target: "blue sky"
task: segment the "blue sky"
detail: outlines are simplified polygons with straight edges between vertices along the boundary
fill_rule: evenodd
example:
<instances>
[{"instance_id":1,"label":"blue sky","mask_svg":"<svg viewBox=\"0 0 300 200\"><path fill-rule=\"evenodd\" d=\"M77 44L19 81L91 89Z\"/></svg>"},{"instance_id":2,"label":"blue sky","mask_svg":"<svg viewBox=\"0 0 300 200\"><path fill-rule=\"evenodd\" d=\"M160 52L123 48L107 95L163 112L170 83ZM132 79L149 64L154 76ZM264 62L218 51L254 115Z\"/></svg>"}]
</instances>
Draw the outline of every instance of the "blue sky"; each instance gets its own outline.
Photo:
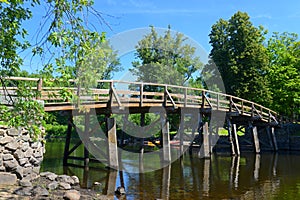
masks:
<instances>
[{"instance_id":1,"label":"blue sky","mask_svg":"<svg viewBox=\"0 0 300 200\"><path fill-rule=\"evenodd\" d=\"M90 22L96 24L98 30L107 32L107 37L113 37L118 34L125 31L148 27L151 25L162 28L167 28L169 24L173 30L180 32L184 34L202 46L208 54L210 50L209 39L208 35L213 24L221 18L228 19L239 10L248 13L253 24L256 26L263 25L269 32L269 36L274 32L292 32L300 34L300 0L281 1L277 0L269 1L271 0L188 0L184 1L174 0L95 0L95 8L101 12L106 22L110 24L110 28L106 25L97 23L98 21ZM39 25L37 19L25 24L31 34ZM41 17L45 12L40 9L35 9L33 15L37 18ZM129 65L130 57L122 59L123 65ZM36 67L30 67L33 71Z\"/></svg>"},{"instance_id":2,"label":"blue sky","mask_svg":"<svg viewBox=\"0 0 300 200\"><path fill-rule=\"evenodd\" d=\"M269 1L271 0L188 0L184 1L174 0L105 0L99 1L95 0L96 8L106 14L114 16L115 17L105 17L107 21L111 24L112 31L103 25L103 29L108 32L108 36L131 29L145 27L152 25L156 27L166 28L170 24L172 29L181 32L197 41L208 51L210 50L209 39L208 35L213 24L221 18L225 19L229 19L235 12L240 11L247 12L250 16L251 20L255 26L262 25L269 30L270 35L273 31L282 32L291 32L300 33L300 0L281 1L277 0Z\"/></svg>"},{"instance_id":3,"label":"blue sky","mask_svg":"<svg viewBox=\"0 0 300 200\"><path fill-rule=\"evenodd\" d=\"M267 36L271 36L273 32L292 32L300 34L300 0L283 1L275 0L272 1L268 0L188 0L184 1L176 0L110 0L95 1L95 3L97 9L108 15L112 15L113 17L104 15L112 30L102 24L102 29L108 32L106 34L110 37L121 32L138 28L153 26L163 28L167 28L169 24L173 30L180 32L192 39L202 46L204 50L208 54L211 48L209 42L209 34L211 30L211 26L221 18L225 19L229 19L232 15L238 11L247 12L252 22L255 26L261 25L270 32ZM130 65L130 60L132 56L126 56L120 60L125 67Z\"/></svg>"}]
</instances>

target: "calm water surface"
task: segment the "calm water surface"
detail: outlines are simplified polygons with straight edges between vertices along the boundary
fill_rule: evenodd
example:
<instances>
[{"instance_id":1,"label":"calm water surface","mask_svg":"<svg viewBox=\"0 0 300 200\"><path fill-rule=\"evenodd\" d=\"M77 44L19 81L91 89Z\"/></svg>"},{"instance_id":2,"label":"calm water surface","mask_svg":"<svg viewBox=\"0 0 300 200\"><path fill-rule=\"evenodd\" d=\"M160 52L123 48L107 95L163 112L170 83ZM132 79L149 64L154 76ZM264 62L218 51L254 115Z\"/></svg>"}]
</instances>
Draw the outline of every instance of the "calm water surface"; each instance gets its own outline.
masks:
<instances>
[{"instance_id":1,"label":"calm water surface","mask_svg":"<svg viewBox=\"0 0 300 200\"><path fill-rule=\"evenodd\" d=\"M245 153L238 157L233 157L223 154L214 154L210 160L200 159L195 155L185 154L183 158L176 161L171 165L160 170L144 173L130 173L106 170L104 165L99 164L95 165L96 169L91 168L87 171L81 168L73 167L63 167L62 159L64 147L64 142L47 142L46 147L47 151L44 160L41 171L51 171L60 174L66 173L70 175L77 175L81 180L81 187L87 188L91 188L101 193L113 195L115 187L123 185L125 186L127 194L123 199L182 199L288 199L300 199L300 154L294 153L281 153L275 154L269 153L265 153L258 155L251 153ZM82 155L80 149L74 154ZM92 185L96 182L102 183L97 186ZM112 199L117 199L117 197L112 197Z\"/></svg>"}]
</instances>

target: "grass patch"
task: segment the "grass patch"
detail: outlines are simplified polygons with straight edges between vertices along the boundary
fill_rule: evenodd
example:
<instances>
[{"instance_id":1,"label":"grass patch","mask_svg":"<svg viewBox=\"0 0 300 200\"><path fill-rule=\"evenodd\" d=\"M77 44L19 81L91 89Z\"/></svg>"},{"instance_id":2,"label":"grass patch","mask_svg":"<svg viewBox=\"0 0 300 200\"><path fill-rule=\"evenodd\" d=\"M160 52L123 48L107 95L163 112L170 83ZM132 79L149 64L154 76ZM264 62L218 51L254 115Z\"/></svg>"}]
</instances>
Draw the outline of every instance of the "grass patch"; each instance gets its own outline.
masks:
<instances>
[{"instance_id":1,"label":"grass patch","mask_svg":"<svg viewBox=\"0 0 300 200\"><path fill-rule=\"evenodd\" d=\"M227 130L223 128L219 128L218 133L220 136L228 136L228 130ZM237 131L237 135L240 136L244 136L244 132L245 130L243 127L242 131Z\"/></svg>"}]
</instances>

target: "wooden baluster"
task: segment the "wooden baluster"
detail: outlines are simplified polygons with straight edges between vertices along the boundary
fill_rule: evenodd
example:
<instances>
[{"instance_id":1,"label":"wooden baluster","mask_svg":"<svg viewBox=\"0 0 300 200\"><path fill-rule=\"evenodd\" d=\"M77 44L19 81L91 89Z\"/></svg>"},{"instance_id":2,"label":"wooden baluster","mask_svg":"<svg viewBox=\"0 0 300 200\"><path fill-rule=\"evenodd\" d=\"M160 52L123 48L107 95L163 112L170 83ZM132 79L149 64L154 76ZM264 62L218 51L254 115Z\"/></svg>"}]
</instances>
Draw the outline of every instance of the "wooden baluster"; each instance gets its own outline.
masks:
<instances>
[{"instance_id":1,"label":"wooden baluster","mask_svg":"<svg viewBox=\"0 0 300 200\"><path fill-rule=\"evenodd\" d=\"M140 86L140 107L143 107L143 83L141 83Z\"/></svg>"},{"instance_id":2,"label":"wooden baluster","mask_svg":"<svg viewBox=\"0 0 300 200\"><path fill-rule=\"evenodd\" d=\"M167 105L167 85L165 85L164 88L164 104L163 102L165 108Z\"/></svg>"},{"instance_id":3,"label":"wooden baluster","mask_svg":"<svg viewBox=\"0 0 300 200\"><path fill-rule=\"evenodd\" d=\"M244 112L244 101L241 101L241 105L242 109L241 113L243 116Z\"/></svg>"},{"instance_id":4,"label":"wooden baluster","mask_svg":"<svg viewBox=\"0 0 300 200\"><path fill-rule=\"evenodd\" d=\"M37 90L38 92L36 98L38 100L40 100L42 95L42 86L43 82L42 78L40 78L37 83Z\"/></svg>"},{"instance_id":5,"label":"wooden baluster","mask_svg":"<svg viewBox=\"0 0 300 200\"><path fill-rule=\"evenodd\" d=\"M217 95L217 109L218 111L220 107L219 102L220 104L219 100L220 102L220 97L218 93Z\"/></svg>"},{"instance_id":6,"label":"wooden baluster","mask_svg":"<svg viewBox=\"0 0 300 200\"><path fill-rule=\"evenodd\" d=\"M230 96L229 102L230 100L229 109L230 114L232 111L232 97Z\"/></svg>"},{"instance_id":7,"label":"wooden baluster","mask_svg":"<svg viewBox=\"0 0 300 200\"><path fill-rule=\"evenodd\" d=\"M184 93L184 107L188 106L187 105L187 88L185 88Z\"/></svg>"},{"instance_id":8,"label":"wooden baluster","mask_svg":"<svg viewBox=\"0 0 300 200\"><path fill-rule=\"evenodd\" d=\"M202 101L201 108L204 109L205 103L205 91L202 91Z\"/></svg>"}]
</instances>

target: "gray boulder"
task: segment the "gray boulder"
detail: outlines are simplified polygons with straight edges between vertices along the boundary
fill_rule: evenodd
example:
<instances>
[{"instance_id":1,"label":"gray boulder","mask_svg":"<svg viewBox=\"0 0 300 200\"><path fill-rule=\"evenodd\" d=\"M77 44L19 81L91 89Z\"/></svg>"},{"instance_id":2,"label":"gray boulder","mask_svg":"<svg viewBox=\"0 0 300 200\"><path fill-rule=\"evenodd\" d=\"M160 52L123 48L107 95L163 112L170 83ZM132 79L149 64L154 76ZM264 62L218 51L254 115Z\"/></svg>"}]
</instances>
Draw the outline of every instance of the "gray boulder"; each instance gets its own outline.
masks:
<instances>
[{"instance_id":1,"label":"gray boulder","mask_svg":"<svg viewBox=\"0 0 300 200\"><path fill-rule=\"evenodd\" d=\"M17 183L17 176L14 174L9 173L5 172L0 172L0 185L5 185L3 186L10 185L16 185Z\"/></svg>"},{"instance_id":2,"label":"gray boulder","mask_svg":"<svg viewBox=\"0 0 300 200\"><path fill-rule=\"evenodd\" d=\"M79 200L81 196L80 192L76 190L70 190L65 193L63 198L66 200Z\"/></svg>"}]
</instances>

